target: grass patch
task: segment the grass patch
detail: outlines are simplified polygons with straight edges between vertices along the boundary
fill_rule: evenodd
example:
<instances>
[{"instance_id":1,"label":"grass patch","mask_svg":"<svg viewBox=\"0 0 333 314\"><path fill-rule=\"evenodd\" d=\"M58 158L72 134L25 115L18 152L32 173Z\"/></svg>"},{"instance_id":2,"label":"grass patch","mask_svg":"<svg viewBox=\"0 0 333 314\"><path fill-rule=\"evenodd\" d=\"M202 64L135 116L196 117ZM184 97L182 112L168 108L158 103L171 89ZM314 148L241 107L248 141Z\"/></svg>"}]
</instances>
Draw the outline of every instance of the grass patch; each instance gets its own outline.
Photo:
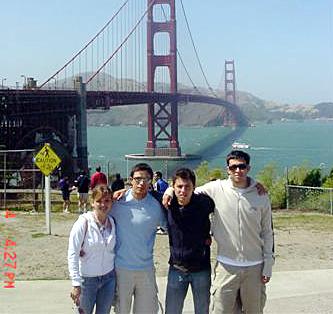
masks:
<instances>
[{"instance_id":1,"label":"grass patch","mask_svg":"<svg viewBox=\"0 0 333 314\"><path fill-rule=\"evenodd\" d=\"M328 214L309 212L311 213L293 212L274 212L273 217L274 228L279 229L283 229L300 228L310 230L326 231L328 232L333 229L333 216Z\"/></svg>"}]
</instances>

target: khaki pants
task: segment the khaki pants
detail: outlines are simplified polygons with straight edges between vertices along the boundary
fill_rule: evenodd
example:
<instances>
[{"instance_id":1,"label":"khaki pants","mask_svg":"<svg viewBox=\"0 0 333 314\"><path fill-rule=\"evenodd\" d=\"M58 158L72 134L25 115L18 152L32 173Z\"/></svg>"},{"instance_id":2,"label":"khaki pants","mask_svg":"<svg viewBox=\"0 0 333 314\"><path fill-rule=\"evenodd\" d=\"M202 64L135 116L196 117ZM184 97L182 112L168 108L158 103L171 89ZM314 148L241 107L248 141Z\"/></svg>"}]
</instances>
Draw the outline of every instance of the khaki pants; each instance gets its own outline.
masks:
<instances>
[{"instance_id":1,"label":"khaki pants","mask_svg":"<svg viewBox=\"0 0 333 314\"><path fill-rule=\"evenodd\" d=\"M116 269L116 313L123 314L127 314L131 312L132 302L132 298L134 298L133 313L138 314L154 314L158 312L158 299L157 295L158 291L156 281L154 269L142 271L137 271L121 269Z\"/></svg>"},{"instance_id":2,"label":"khaki pants","mask_svg":"<svg viewBox=\"0 0 333 314\"><path fill-rule=\"evenodd\" d=\"M213 313L226 314L246 313L247 314L258 314L263 313L263 309L266 301L265 285L261 283L262 264L246 267L241 267L228 265L217 262L215 269L211 294L212 296L211 309Z\"/></svg>"}]
</instances>

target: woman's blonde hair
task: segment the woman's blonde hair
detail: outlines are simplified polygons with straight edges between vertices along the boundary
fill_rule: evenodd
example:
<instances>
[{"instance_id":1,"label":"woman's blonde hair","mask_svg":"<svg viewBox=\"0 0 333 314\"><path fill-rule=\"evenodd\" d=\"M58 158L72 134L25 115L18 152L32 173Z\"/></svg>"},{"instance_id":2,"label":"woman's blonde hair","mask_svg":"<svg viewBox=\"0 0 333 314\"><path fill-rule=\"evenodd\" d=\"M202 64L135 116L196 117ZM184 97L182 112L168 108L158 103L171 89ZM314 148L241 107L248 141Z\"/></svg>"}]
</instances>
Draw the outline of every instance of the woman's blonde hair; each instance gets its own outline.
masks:
<instances>
[{"instance_id":1,"label":"woman's blonde hair","mask_svg":"<svg viewBox=\"0 0 333 314\"><path fill-rule=\"evenodd\" d=\"M97 185L92 191L92 196L91 194L92 201L100 200L102 198L109 195L112 197L113 194L111 190L107 185L101 184L102 185Z\"/></svg>"}]
</instances>

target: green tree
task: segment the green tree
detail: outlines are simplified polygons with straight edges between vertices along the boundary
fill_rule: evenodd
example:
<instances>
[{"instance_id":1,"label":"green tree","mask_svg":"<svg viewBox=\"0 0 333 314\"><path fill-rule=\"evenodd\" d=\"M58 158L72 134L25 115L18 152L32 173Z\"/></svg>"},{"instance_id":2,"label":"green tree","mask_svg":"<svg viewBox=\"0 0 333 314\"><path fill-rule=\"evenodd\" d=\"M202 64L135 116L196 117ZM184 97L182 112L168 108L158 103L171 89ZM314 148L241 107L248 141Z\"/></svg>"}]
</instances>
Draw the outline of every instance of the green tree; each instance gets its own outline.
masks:
<instances>
[{"instance_id":1,"label":"green tree","mask_svg":"<svg viewBox=\"0 0 333 314\"><path fill-rule=\"evenodd\" d=\"M199 186L204 184L212 180L228 178L227 177L226 171L221 168L215 168L211 169L209 168L209 164L207 161L203 161L195 170L196 176L196 185Z\"/></svg>"},{"instance_id":2,"label":"green tree","mask_svg":"<svg viewBox=\"0 0 333 314\"><path fill-rule=\"evenodd\" d=\"M332 168L329 175L324 179L323 180L323 187L329 188L333 188L333 168Z\"/></svg>"},{"instance_id":3,"label":"green tree","mask_svg":"<svg viewBox=\"0 0 333 314\"><path fill-rule=\"evenodd\" d=\"M295 185L303 185L304 181L308 174L310 170L310 167L308 163L306 162L305 162L299 166L293 166L293 167L288 169L288 175L287 173L288 179L288 184Z\"/></svg>"},{"instance_id":4,"label":"green tree","mask_svg":"<svg viewBox=\"0 0 333 314\"><path fill-rule=\"evenodd\" d=\"M277 164L273 162L264 167L257 175L256 177L259 182L264 185L266 189L271 190L277 177Z\"/></svg>"},{"instance_id":5,"label":"green tree","mask_svg":"<svg viewBox=\"0 0 333 314\"><path fill-rule=\"evenodd\" d=\"M286 202L286 198L285 187L286 179L283 175L279 176L278 167L276 163L270 163L261 170L256 177L257 181L263 184L268 191L271 201L273 208L285 208Z\"/></svg>"},{"instance_id":6,"label":"green tree","mask_svg":"<svg viewBox=\"0 0 333 314\"><path fill-rule=\"evenodd\" d=\"M321 173L321 169L317 168L314 168L309 171L303 181L303 184L301 185L315 187L320 187L322 183Z\"/></svg>"}]
</instances>

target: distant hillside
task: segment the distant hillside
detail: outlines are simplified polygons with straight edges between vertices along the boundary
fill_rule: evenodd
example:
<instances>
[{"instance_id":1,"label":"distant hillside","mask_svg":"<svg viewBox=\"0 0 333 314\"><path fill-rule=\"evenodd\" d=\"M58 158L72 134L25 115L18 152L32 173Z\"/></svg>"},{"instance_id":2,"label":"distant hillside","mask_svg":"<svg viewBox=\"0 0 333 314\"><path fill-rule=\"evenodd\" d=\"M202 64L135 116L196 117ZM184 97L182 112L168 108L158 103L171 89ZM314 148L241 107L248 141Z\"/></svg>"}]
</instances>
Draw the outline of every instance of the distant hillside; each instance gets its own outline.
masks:
<instances>
[{"instance_id":1,"label":"distant hillside","mask_svg":"<svg viewBox=\"0 0 333 314\"><path fill-rule=\"evenodd\" d=\"M236 95L237 103L250 121L268 121L284 119L295 119L297 120L323 118L333 118L333 102L324 102L313 105L295 105L281 104L274 102L261 99L247 92L242 91L238 91ZM139 123L146 126L147 120L147 110L146 105L134 105L136 106L115 107L109 110L103 111L92 111L88 112L88 125L138 125ZM192 103L188 104L179 104L179 124L187 126L208 126L221 125L221 121L220 117L224 109L219 106ZM105 90L115 90L119 89L126 90L146 90L146 83L137 82L129 79L118 80L106 74L100 73L97 81L93 79L93 84L89 89L94 89ZM197 93L192 88L179 84L178 89L180 93ZM201 94L211 95L210 91L204 88L200 88ZM225 94L221 89L214 92L223 99ZM161 84L156 84L156 91L163 91ZM80 74L85 78L90 76L90 73ZM57 86L64 86L64 83L59 80Z\"/></svg>"},{"instance_id":2,"label":"distant hillside","mask_svg":"<svg viewBox=\"0 0 333 314\"><path fill-rule=\"evenodd\" d=\"M250 94L245 92L239 93L238 104L249 120L253 122L260 121L268 121L286 119L298 120L311 119L333 119L333 102L323 103L312 105L283 105L265 101ZM88 114L88 125L138 125L139 123L146 126L147 120L147 105L134 105L136 106L115 107L106 111L90 111ZM218 106L192 103L179 105L179 121L180 125L189 126L210 126L221 125L220 117L222 113L223 109Z\"/></svg>"},{"instance_id":3,"label":"distant hillside","mask_svg":"<svg viewBox=\"0 0 333 314\"><path fill-rule=\"evenodd\" d=\"M318 117L321 118L333 118L333 103L331 102L327 102L323 103L320 103L314 106L314 107L318 112Z\"/></svg>"}]
</instances>

